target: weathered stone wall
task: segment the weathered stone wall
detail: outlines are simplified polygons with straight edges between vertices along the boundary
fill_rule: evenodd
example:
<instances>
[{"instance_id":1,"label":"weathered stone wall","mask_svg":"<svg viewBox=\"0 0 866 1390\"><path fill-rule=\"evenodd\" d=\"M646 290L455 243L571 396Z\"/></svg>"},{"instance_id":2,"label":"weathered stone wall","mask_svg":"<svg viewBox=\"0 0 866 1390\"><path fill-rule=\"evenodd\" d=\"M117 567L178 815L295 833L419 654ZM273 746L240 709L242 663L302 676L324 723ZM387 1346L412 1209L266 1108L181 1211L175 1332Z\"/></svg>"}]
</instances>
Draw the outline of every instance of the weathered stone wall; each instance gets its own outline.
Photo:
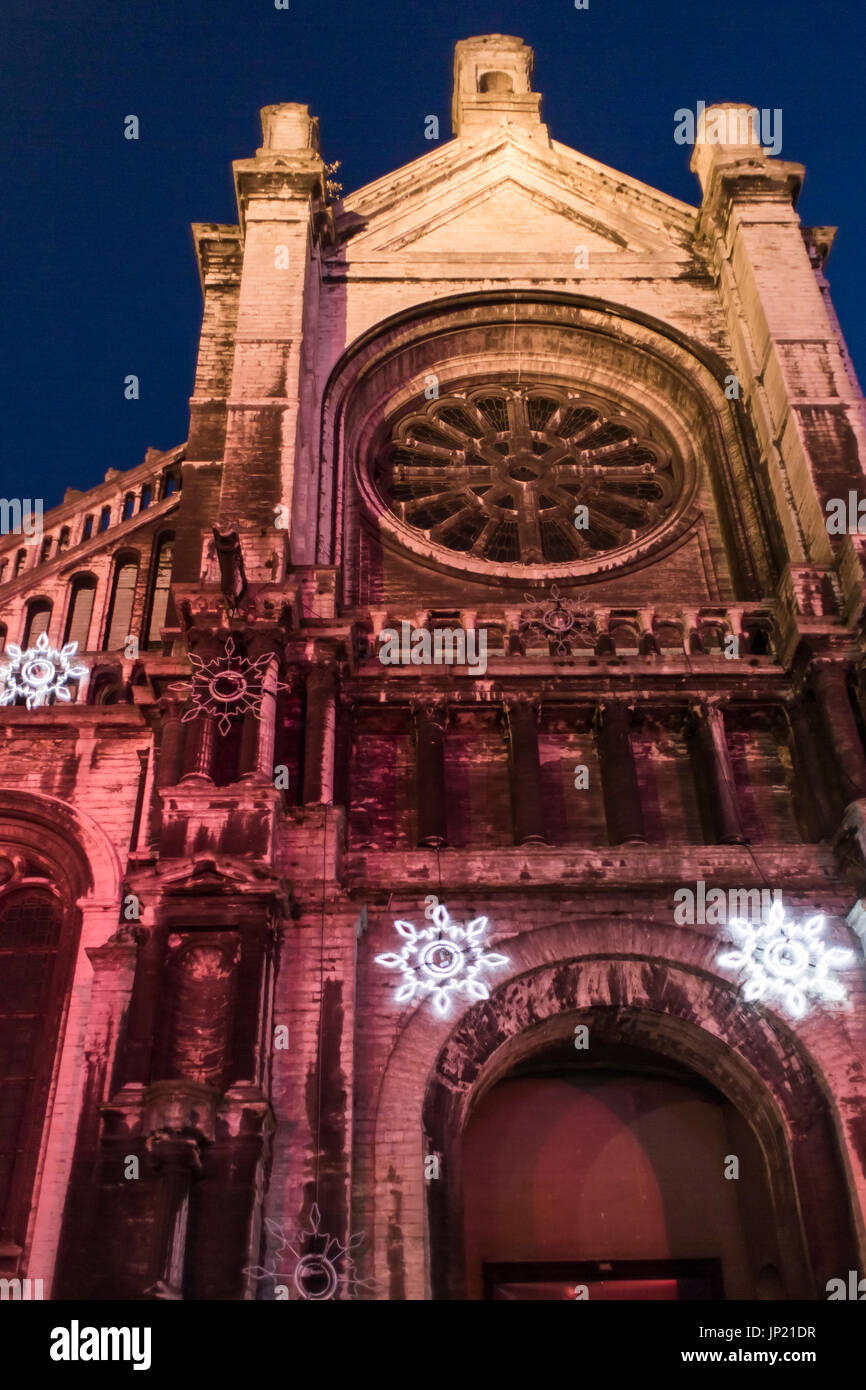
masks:
<instances>
[{"instance_id":1,"label":"weathered stone wall","mask_svg":"<svg viewBox=\"0 0 866 1390\"><path fill-rule=\"evenodd\" d=\"M68 893L81 937L42 1136L31 1223L14 1268L50 1280L66 1205L58 1289L73 1296L240 1298L271 1294L248 1270L262 1262L299 1297L290 1258L265 1217L297 1248L316 1226L353 1251L335 1295L400 1299L466 1297L460 1164L463 1129L487 1088L585 1021L604 1044L633 1043L705 1078L748 1121L767 1164L787 1294L810 1299L863 1259L866 1163L862 946L854 900L866 891L866 783L861 680L866 573L860 545L827 538L823 502L860 484L861 404L815 256L793 210L799 167L721 146L696 149L702 208L686 206L550 140L522 42L494 35L457 46L453 140L341 201L332 196L313 117L297 103L264 109L262 149L235 165L239 226L195 226L205 306L188 444L68 501L45 519L50 551L0 576L0 618L17 641L28 598L52 597L51 640L61 641L71 574L86 569L99 579L87 684L69 706L0 711L0 777L16 819L59 818L93 880ZM388 515L372 467L401 419L429 405L431 377L442 396L479 384L539 384L596 397L671 464L675 495L655 531L626 527L615 548L568 566L484 562ZM842 998L793 1019L770 1004L749 1003L719 957L724 925L674 919L675 893L697 886L781 891L794 919L825 912L832 944L853 949ZM483 915L505 963L483 974L491 995L437 1017L428 1001L395 1003L400 976L374 959L399 948L395 919L421 926L431 894L461 923ZM166 528L177 531L173 597L159 651L102 654L109 573L124 548L142 553L131 631L143 635L154 544ZM399 622L490 633L487 669L380 662L379 634ZM177 960L200 944L204 963L176 993ZM157 486L183 463L181 505ZM510 74L511 92L479 84L488 70ZM211 1040L207 1068L195 1064L197 1028ZM122 1174L128 1152L142 1160L140 1180ZM131 892L142 913L127 924L121 902ZM442 1158L440 1177L424 1177L429 1155ZM221 995L205 967L219 956ZM12 567L18 539L0 546Z\"/></svg>"}]
</instances>

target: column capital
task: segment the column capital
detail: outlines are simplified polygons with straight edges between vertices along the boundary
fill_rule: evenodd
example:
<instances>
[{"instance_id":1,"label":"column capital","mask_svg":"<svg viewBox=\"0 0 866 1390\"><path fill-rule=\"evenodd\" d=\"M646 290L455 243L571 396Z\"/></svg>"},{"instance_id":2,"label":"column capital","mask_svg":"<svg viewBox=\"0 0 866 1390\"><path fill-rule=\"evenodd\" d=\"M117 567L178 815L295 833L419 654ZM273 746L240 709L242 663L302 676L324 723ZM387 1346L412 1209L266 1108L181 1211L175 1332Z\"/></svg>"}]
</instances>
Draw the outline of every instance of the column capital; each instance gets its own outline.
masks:
<instances>
[{"instance_id":1,"label":"column capital","mask_svg":"<svg viewBox=\"0 0 866 1390\"><path fill-rule=\"evenodd\" d=\"M637 702L630 696L615 696L611 695L599 697L595 703L595 707L592 719L592 725L596 730L615 724L621 725L630 724Z\"/></svg>"},{"instance_id":2,"label":"column capital","mask_svg":"<svg viewBox=\"0 0 866 1390\"><path fill-rule=\"evenodd\" d=\"M447 728L450 712L447 698L435 696L427 697L422 696L410 699L410 710L415 723L422 719L426 722L434 724L443 729Z\"/></svg>"},{"instance_id":3,"label":"column capital","mask_svg":"<svg viewBox=\"0 0 866 1390\"><path fill-rule=\"evenodd\" d=\"M513 716L522 714L534 718L537 724L540 719L542 708L542 700L539 695L505 694L501 700L502 709L507 724Z\"/></svg>"},{"instance_id":4,"label":"column capital","mask_svg":"<svg viewBox=\"0 0 866 1390\"><path fill-rule=\"evenodd\" d=\"M724 719L725 711L730 708L731 701L728 695L712 695L691 698L689 702L689 714L696 718L705 720L709 723L717 722Z\"/></svg>"}]
</instances>

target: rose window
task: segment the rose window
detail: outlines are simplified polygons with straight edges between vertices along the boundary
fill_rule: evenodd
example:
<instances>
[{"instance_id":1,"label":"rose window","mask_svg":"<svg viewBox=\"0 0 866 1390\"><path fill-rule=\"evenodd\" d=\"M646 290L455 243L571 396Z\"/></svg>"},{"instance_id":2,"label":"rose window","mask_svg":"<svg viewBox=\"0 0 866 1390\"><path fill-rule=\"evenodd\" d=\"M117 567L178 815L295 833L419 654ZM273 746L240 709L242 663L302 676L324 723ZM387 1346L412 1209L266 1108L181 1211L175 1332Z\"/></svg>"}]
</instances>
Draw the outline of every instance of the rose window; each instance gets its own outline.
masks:
<instances>
[{"instance_id":1,"label":"rose window","mask_svg":"<svg viewBox=\"0 0 866 1390\"><path fill-rule=\"evenodd\" d=\"M660 445L641 436L639 425L578 394L547 389L488 386L438 399L399 422L377 473L377 488L387 507L399 520L432 543L482 562L519 565L578 564L629 545L660 524L675 502L678 491L669 458Z\"/></svg>"}]
</instances>

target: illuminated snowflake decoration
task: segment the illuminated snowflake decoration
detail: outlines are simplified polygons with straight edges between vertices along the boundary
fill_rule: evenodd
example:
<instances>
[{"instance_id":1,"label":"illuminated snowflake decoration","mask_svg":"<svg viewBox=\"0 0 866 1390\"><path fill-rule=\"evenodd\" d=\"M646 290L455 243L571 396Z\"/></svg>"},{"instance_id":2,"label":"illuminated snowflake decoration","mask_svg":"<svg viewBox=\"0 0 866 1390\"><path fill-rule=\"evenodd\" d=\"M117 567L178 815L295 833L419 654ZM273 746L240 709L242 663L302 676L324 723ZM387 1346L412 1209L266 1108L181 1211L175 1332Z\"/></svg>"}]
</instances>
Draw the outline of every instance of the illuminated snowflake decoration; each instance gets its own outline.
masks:
<instances>
[{"instance_id":1,"label":"illuminated snowflake decoration","mask_svg":"<svg viewBox=\"0 0 866 1390\"><path fill-rule=\"evenodd\" d=\"M741 920L732 920L728 927L738 950L726 951L717 958L718 964L743 972L745 979L742 994L747 1001L777 998L794 1018L801 1018L807 1013L809 997L830 1002L845 1001L847 991L831 974L854 963L854 954L847 949L827 946L821 938L824 928L824 916L817 915L802 923L787 922L782 904L775 901L764 924L753 925Z\"/></svg>"},{"instance_id":2,"label":"illuminated snowflake decoration","mask_svg":"<svg viewBox=\"0 0 866 1390\"><path fill-rule=\"evenodd\" d=\"M78 679L87 674L87 667L79 665L70 665L70 659L77 653L78 641L69 642L59 650L50 647L47 635L44 631L38 637L35 646L24 651L16 644L9 644L6 650L11 661L0 669L0 680L3 684L0 705L11 705L19 698L25 698L28 710L44 706L52 699L69 703L73 697L66 683L71 679Z\"/></svg>"},{"instance_id":3,"label":"illuminated snowflake decoration","mask_svg":"<svg viewBox=\"0 0 866 1390\"><path fill-rule=\"evenodd\" d=\"M525 631L540 630L555 643L554 650L555 655L569 655L571 651L569 634L573 632L575 636L579 634L594 637L596 633L596 625L580 602L567 598L563 598L558 585L552 584L550 598L539 599L529 591L524 596L528 602L537 606L535 613L529 618L521 621L520 628Z\"/></svg>"},{"instance_id":4,"label":"illuminated snowflake decoration","mask_svg":"<svg viewBox=\"0 0 866 1390\"><path fill-rule=\"evenodd\" d=\"M190 698L190 705L183 717L184 723L204 714L216 717L221 735L228 734L233 720L249 713L260 719L264 680L271 657L268 653L253 659L236 655L234 640L231 636L226 641L224 654L207 661L193 653L189 654L194 670L191 684L183 681L168 688ZM273 690L288 689L284 683L275 682Z\"/></svg>"},{"instance_id":5,"label":"illuminated snowflake decoration","mask_svg":"<svg viewBox=\"0 0 866 1390\"><path fill-rule=\"evenodd\" d=\"M309 1228L296 1237L294 1245L285 1235L282 1227L266 1218L265 1227L276 1242L266 1266L247 1267L244 1271L260 1283L272 1283L275 1298L279 1289L289 1299L316 1301L334 1300L341 1296L352 1298L360 1290L375 1292L374 1281L360 1281L356 1278L352 1254L363 1242L363 1235L352 1236L345 1244L320 1230L321 1216L318 1204L312 1206Z\"/></svg>"},{"instance_id":6,"label":"illuminated snowflake decoration","mask_svg":"<svg viewBox=\"0 0 866 1390\"><path fill-rule=\"evenodd\" d=\"M374 957L377 963L387 968L402 971L403 980L394 996L395 1002L402 1003L430 996L436 1013L445 1017L455 995L460 994L473 1001L489 998L489 989L478 977L482 968L492 968L508 964L509 958L499 953L485 953L483 939L489 920L485 917L476 918L465 927L451 921L448 909L440 904L433 912L434 927L418 929L407 921L395 921L394 926L406 943L399 953L387 953Z\"/></svg>"}]
</instances>

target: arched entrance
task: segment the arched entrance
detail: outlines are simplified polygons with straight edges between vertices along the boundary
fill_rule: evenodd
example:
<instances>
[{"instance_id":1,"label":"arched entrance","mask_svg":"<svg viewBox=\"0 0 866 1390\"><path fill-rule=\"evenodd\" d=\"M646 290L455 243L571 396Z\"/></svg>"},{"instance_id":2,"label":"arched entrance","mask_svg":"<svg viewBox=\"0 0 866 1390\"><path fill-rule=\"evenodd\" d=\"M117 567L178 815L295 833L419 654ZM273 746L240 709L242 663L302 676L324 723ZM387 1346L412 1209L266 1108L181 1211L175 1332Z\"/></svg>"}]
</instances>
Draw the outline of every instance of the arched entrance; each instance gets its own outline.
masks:
<instances>
[{"instance_id":1,"label":"arched entrance","mask_svg":"<svg viewBox=\"0 0 866 1390\"><path fill-rule=\"evenodd\" d=\"M464 1134L463 1169L467 1298L517 1299L587 1297L597 1299L755 1298L763 1275L781 1266L769 1177L759 1143L737 1108L693 1070L645 1047L619 1042L611 1033L609 1011L587 1011L581 1016L586 1032L556 1040L526 1058L484 1094L472 1111Z\"/></svg>"},{"instance_id":2,"label":"arched entrance","mask_svg":"<svg viewBox=\"0 0 866 1390\"><path fill-rule=\"evenodd\" d=\"M811 1060L796 1037L773 1014L745 1007L726 984L665 962L599 958L542 967L507 983L463 1019L442 1050L425 1101L425 1127L431 1148L442 1154L444 1181L428 1189L432 1297L445 1299L483 1297L484 1266L606 1263L646 1261L648 1279L704 1278L704 1292L690 1284L678 1296L714 1296L735 1297L815 1298L838 1269L856 1267L856 1237L834 1122ZM581 1191L562 1197L559 1232L551 1232L543 1198L540 1216L531 1206L569 1142L579 1144L587 1171ZM619 1217L586 1219L599 1198L624 1201L626 1191L640 1226L629 1236ZM509 1216L515 1257L494 1233L507 1202L529 1204L529 1213ZM735 1195L721 1163L727 1153L738 1156L751 1177ZM522 1172L524 1194L495 1159L496 1131ZM684 1153L700 1190L698 1203L683 1205L678 1193ZM590 1030L586 1065L565 1059L580 1023ZM633 1168L630 1187L605 1161L605 1149ZM675 1260L717 1260L717 1267L679 1271L663 1264ZM487 1164L486 1212L477 1204ZM501 1267L487 1281L509 1283ZM635 1183L647 1201L635 1201ZM698 1228L702 1202L706 1230Z\"/></svg>"}]
</instances>

